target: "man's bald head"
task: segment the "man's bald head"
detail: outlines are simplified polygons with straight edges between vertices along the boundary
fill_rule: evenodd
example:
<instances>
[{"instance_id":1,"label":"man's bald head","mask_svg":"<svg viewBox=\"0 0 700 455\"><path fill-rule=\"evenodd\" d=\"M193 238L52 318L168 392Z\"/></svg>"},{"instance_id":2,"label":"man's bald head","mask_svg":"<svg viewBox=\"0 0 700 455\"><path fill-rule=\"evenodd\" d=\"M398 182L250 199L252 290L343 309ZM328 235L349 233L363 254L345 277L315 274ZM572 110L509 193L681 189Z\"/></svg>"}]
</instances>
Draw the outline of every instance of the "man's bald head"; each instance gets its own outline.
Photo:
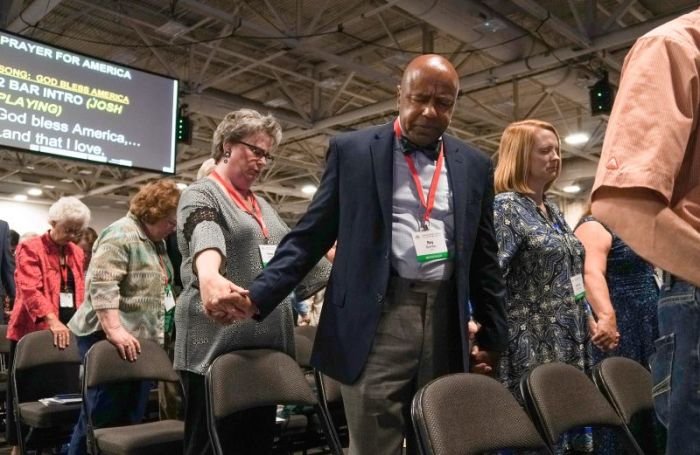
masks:
<instances>
[{"instance_id":1,"label":"man's bald head","mask_svg":"<svg viewBox=\"0 0 700 455\"><path fill-rule=\"evenodd\" d=\"M403 133L408 139L419 145L427 145L437 140L444 132L449 125L459 90L459 76L450 62L442 56L431 54L415 57L407 66L398 89L398 107Z\"/></svg>"},{"instance_id":2,"label":"man's bald head","mask_svg":"<svg viewBox=\"0 0 700 455\"><path fill-rule=\"evenodd\" d=\"M433 77L439 77L451 80L454 82L456 90L459 91L459 77L451 62L442 56L434 54L425 54L417 57L410 61L404 71L401 82L401 86L405 86L413 78L430 73L434 75Z\"/></svg>"}]
</instances>

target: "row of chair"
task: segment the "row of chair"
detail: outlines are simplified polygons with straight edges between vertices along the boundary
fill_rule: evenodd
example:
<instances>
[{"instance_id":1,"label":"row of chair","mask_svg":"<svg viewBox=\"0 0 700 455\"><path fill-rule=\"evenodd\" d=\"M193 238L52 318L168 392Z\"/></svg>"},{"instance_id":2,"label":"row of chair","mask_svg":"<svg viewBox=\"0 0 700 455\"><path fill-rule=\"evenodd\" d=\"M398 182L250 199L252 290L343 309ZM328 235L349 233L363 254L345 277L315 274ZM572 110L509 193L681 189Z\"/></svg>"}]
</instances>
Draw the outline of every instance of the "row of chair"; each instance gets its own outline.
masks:
<instances>
[{"instance_id":1,"label":"row of chair","mask_svg":"<svg viewBox=\"0 0 700 455\"><path fill-rule=\"evenodd\" d=\"M574 429L588 426L612 429L628 454L644 454L629 428L632 419L641 413L653 413L651 376L647 370L635 361L619 357L612 357L604 360L595 367L592 381L580 370L572 366L556 362L538 366L521 380L521 389L527 413L505 387L494 379L485 376L465 373L447 376L434 380L419 391L413 400L412 418L423 455L449 455L479 453L503 449L520 450L538 450L544 453L554 453L561 434Z\"/></svg>"},{"instance_id":2,"label":"row of chair","mask_svg":"<svg viewBox=\"0 0 700 455\"><path fill-rule=\"evenodd\" d=\"M642 366L628 359L610 357L597 366L593 378L603 395L583 372L573 367L557 363L542 365L523 378L522 389L528 413L523 410L511 394L496 380L481 375L457 374L437 379L421 389L414 399L412 413L419 444L424 454L468 454L507 448L552 451L562 433L580 426L600 426L612 428L623 442L628 453L643 453L627 427L635 415L652 409L650 375ZM166 353L154 342L141 341L142 354L135 363L122 362L114 348L106 340L96 344L86 355L84 379L81 386L78 380L79 357L74 339L64 351L53 348L51 332L43 331L26 336L18 343L12 375L14 406L22 450L52 446L64 439L77 419L81 405L41 404L37 399L81 390L84 400L88 388L105 384L136 380L180 382ZM314 393L304 372L310 372L309 360L314 333L301 328L296 334L297 361L283 353L269 350L242 351L226 354L214 361L206 376L209 434L217 453L223 453L216 427L218 420L243 409L280 404L303 405L313 409L320 423L325 443L333 454L343 454L340 432L344 431L339 383L314 371L310 379L320 395ZM94 454L178 453L182 451L183 422L177 421L157 421L134 426L95 429L88 420L89 451Z\"/></svg>"},{"instance_id":3,"label":"row of chair","mask_svg":"<svg viewBox=\"0 0 700 455\"><path fill-rule=\"evenodd\" d=\"M79 380L80 357L73 336L68 348L60 350L53 346L51 331L40 331L25 335L17 345L12 373L14 406L21 451L57 446L67 438L78 418L82 404L42 404L38 399L79 392L85 404L88 389L96 386L140 380L178 382L179 378L164 350L154 342L140 339L141 354L135 362L123 362L110 342L100 341L89 350L85 358L82 385ZM311 407L319 418L325 441L335 455L343 454L328 412L327 403L321 404L296 361L282 352L259 349L225 354L215 360L206 374L208 427L215 452L220 455L226 452L219 442L216 422L238 411L263 406L284 404ZM183 449L184 422L173 420L148 422L137 425L95 428L88 412L88 451L93 454L120 455L181 453Z\"/></svg>"}]
</instances>

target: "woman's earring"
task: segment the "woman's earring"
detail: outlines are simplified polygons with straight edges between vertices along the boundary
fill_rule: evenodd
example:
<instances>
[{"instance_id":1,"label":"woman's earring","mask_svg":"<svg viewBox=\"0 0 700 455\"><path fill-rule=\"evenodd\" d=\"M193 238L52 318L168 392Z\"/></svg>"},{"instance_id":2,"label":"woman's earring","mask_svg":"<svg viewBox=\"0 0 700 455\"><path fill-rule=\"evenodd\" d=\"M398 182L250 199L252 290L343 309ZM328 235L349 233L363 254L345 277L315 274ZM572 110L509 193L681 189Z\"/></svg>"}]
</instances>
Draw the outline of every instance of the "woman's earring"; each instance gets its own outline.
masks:
<instances>
[{"instance_id":1,"label":"woman's earring","mask_svg":"<svg viewBox=\"0 0 700 455\"><path fill-rule=\"evenodd\" d=\"M224 164L227 164L228 162L228 158L230 158L231 154L231 153L230 149L229 149L225 151L223 157L224 158L223 160Z\"/></svg>"}]
</instances>

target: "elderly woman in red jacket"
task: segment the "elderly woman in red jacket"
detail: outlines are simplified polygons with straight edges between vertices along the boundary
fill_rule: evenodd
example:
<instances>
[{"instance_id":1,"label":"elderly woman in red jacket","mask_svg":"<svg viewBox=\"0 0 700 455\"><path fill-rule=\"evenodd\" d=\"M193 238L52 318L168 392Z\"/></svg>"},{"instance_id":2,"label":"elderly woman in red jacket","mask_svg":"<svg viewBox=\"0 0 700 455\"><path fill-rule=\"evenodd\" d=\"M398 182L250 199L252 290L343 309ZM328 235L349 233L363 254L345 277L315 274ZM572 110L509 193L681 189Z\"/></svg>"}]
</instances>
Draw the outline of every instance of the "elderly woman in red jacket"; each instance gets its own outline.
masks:
<instances>
[{"instance_id":1,"label":"elderly woman in red jacket","mask_svg":"<svg viewBox=\"0 0 700 455\"><path fill-rule=\"evenodd\" d=\"M81 201L73 197L63 197L49 208L49 222L51 229L41 236L20 243L16 251L16 264L15 281L17 290L15 303L8 329L8 339L18 341L26 334L37 330L50 329L54 336L54 344L60 348L66 347L69 342L69 330L65 325L82 302L84 297L84 252L73 242L79 240L90 219L90 211Z\"/></svg>"},{"instance_id":2,"label":"elderly woman in red jacket","mask_svg":"<svg viewBox=\"0 0 700 455\"><path fill-rule=\"evenodd\" d=\"M84 300L84 252L76 244L90 220L90 209L76 197L62 197L49 208L48 219L51 229L42 235L22 242L18 246L15 254L16 266L15 275L16 297L8 327L7 338L12 341L10 359L11 364L16 343L25 335L32 332L47 329L52 331L54 345L63 350L70 342L70 334L66 324ZM8 443L16 446L15 424L8 424Z\"/></svg>"}]
</instances>

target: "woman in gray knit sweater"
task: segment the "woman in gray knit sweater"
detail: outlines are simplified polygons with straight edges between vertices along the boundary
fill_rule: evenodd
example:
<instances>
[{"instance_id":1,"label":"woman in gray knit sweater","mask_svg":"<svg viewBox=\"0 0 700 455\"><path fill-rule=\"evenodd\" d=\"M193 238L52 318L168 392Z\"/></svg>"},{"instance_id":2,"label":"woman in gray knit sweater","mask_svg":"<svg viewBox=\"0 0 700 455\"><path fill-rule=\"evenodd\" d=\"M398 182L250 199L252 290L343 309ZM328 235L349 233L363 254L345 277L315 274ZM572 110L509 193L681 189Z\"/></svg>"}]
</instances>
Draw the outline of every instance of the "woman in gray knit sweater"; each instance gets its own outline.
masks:
<instances>
[{"instance_id":1,"label":"woman in gray knit sweater","mask_svg":"<svg viewBox=\"0 0 700 455\"><path fill-rule=\"evenodd\" d=\"M180 370L185 392L185 454L213 454L206 427L204 375L211 362L219 355L238 349L271 348L294 355L292 312L289 300L279 305L275 311L261 323L248 319L222 324L211 319L227 319L220 314L212 314L212 302L224 301L244 289L261 270L289 228L266 201L252 194L251 187L269 162L281 139L281 127L272 116L264 116L253 110L242 109L228 114L214 133L212 156L217 163L209 177L199 180L184 191L178 210L178 241L183 260L181 271L183 288L176 310L176 333L175 368ZM220 432L224 451L229 454L267 453L271 449L275 423L275 405L263 409L248 411L235 415L219 424L227 430ZM311 273L298 292L308 296L325 285L330 266L326 261Z\"/></svg>"}]
</instances>

